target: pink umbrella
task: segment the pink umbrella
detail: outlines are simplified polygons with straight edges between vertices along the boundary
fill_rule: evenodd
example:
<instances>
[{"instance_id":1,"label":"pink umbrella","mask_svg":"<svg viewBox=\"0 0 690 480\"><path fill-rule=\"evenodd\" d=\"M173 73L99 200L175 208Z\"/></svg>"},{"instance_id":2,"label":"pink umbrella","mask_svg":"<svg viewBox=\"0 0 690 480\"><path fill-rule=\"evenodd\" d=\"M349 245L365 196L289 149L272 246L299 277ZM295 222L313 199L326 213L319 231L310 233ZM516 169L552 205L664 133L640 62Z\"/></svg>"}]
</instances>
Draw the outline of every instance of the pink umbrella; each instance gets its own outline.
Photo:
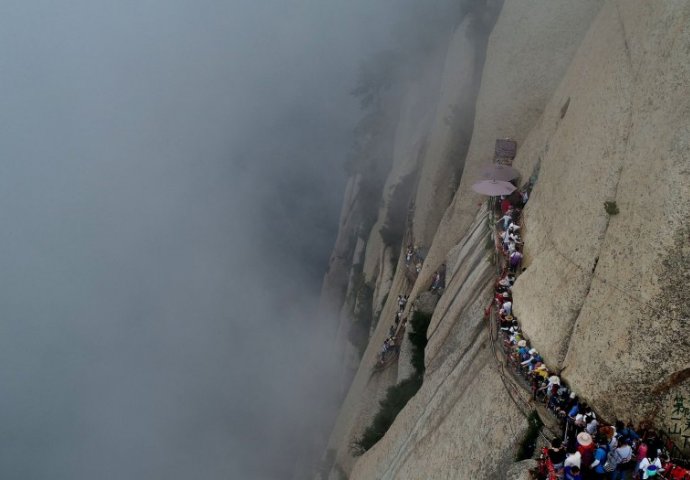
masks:
<instances>
[{"instance_id":1,"label":"pink umbrella","mask_svg":"<svg viewBox=\"0 0 690 480\"><path fill-rule=\"evenodd\" d=\"M495 180L508 181L518 177L520 175L518 170L510 166L506 165L497 164L493 164L490 166L488 166L482 170L481 174L482 178L489 180Z\"/></svg>"},{"instance_id":2,"label":"pink umbrella","mask_svg":"<svg viewBox=\"0 0 690 480\"><path fill-rule=\"evenodd\" d=\"M497 180L484 180L473 184L472 188L475 192L486 195L491 196L509 195L517 188L509 182Z\"/></svg>"}]
</instances>

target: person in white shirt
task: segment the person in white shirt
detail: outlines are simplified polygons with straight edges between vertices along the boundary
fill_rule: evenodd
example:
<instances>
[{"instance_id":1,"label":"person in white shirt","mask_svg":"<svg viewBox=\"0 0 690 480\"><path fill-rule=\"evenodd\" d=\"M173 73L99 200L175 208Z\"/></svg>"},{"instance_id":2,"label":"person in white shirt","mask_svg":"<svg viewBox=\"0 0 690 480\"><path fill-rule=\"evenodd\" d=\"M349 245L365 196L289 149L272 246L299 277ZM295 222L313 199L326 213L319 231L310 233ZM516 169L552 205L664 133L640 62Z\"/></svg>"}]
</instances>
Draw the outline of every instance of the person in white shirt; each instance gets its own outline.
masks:
<instances>
[{"instance_id":1,"label":"person in white shirt","mask_svg":"<svg viewBox=\"0 0 690 480\"><path fill-rule=\"evenodd\" d=\"M571 466L575 466L579 468L581 467L581 454L578 450L573 453L569 454L566 458L564 462L564 467Z\"/></svg>"},{"instance_id":2,"label":"person in white shirt","mask_svg":"<svg viewBox=\"0 0 690 480\"><path fill-rule=\"evenodd\" d=\"M655 455L650 452L649 457L643 458L638 467L642 479L646 480L652 477L655 477L659 472L663 471L661 460L659 459L658 455Z\"/></svg>"},{"instance_id":3,"label":"person in white shirt","mask_svg":"<svg viewBox=\"0 0 690 480\"><path fill-rule=\"evenodd\" d=\"M506 231L512 221L512 216L508 214L507 214L502 217L495 223L498 223L503 222L503 227Z\"/></svg>"}]
</instances>

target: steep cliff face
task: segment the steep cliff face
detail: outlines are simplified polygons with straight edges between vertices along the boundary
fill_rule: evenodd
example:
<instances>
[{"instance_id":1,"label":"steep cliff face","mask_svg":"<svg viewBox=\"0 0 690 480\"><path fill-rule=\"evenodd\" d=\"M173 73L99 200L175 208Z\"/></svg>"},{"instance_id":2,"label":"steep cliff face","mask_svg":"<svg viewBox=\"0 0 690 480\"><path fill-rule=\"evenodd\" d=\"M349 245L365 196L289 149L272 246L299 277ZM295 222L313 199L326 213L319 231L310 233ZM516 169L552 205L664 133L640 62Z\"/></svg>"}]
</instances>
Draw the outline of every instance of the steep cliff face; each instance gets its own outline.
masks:
<instances>
[{"instance_id":1,"label":"steep cliff face","mask_svg":"<svg viewBox=\"0 0 690 480\"><path fill-rule=\"evenodd\" d=\"M481 63L484 53L481 35L477 35L477 30L488 28L476 14L469 14L463 21L451 37L440 89L440 97L436 105L434 118L427 138L414 203L411 237L419 245L430 245L443 213L457 187L457 182L462 171L462 164L472 132L472 121L474 114L474 102L479 83Z\"/></svg>"},{"instance_id":2,"label":"steep cliff face","mask_svg":"<svg viewBox=\"0 0 690 480\"><path fill-rule=\"evenodd\" d=\"M669 425L675 397L688 398L688 384L681 381L689 365L687 294L681 293L690 273L687 261L689 189L690 35L686 27L690 18L690 6L678 4L651 5L647 2L609 2L598 16L545 113L541 125L532 132L517 160L518 167L528 170L535 160L542 157L540 177L525 215L529 265L515 289L516 305L534 342L583 396L611 418L655 418L659 423ZM620 213L610 216L604 209L604 201L615 201Z\"/></svg>"},{"instance_id":3,"label":"steep cliff face","mask_svg":"<svg viewBox=\"0 0 690 480\"><path fill-rule=\"evenodd\" d=\"M495 138L509 137L521 142L539 118L548 100L555 90L589 25L601 6L601 0L588 0L580 2L556 1L506 0L490 37L479 93L476 101L473 134L465 160L459 187L436 232L421 277L420 287L425 284L452 247L457 244L473 220L483 198L471 190L471 185L480 178L481 169L492 162Z\"/></svg>"},{"instance_id":4,"label":"steep cliff face","mask_svg":"<svg viewBox=\"0 0 690 480\"><path fill-rule=\"evenodd\" d=\"M456 258L456 271L437 307L428 332L429 342L426 361L428 365L423 386L400 414L386 436L356 463L350 478L365 479L421 478L437 479L458 478L498 478L512 461L513 446L526 428L525 418L505 391L492 351L483 311L491 296L491 278L495 273L493 267L485 261L486 251L484 247L486 239L485 216L480 214L462 253Z\"/></svg>"},{"instance_id":5,"label":"steep cliff face","mask_svg":"<svg viewBox=\"0 0 690 480\"><path fill-rule=\"evenodd\" d=\"M686 2L506 0L490 37L474 107L472 130L465 157L452 164L445 155L455 132L462 137L468 131L442 121L449 106L465 104L472 95L469 77L476 74L477 45L469 48L460 32L472 22L467 17L451 40L442 74L436 83L441 92L434 110L424 109L422 134L415 134L412 119L405 119L406 159L400 158L397 176L387 182L391 193L402 177L415 179L414 208L407 223L407 238L432 241L417 281L407 275L403 257L393 255L405 245L388 246L371 231L364 259L367 279L377 285L377 299L387 299L329 441L339 467L353 479L416 478L502 478L511 466L515 444L526 429L524 404L510 392L498 368L483 311L490 300L494 268L487 260L488 229L483 199L470 190L482 166L491 162L495 138L511 136L520 144L514 164L526 177L539 175L523 218L526 268L514 288L516 313L526 333L552 369L560 370L572 387L607 419L648 419L673 434L680 445L690 446L686 417L690 411L690 354L688 281L690 277L690 49L690 6ZM431 274L443 263L448 266L447 285L435 308L427 336L425 381L380 442L358 459L351 456L347 445L369 423L386 388L409 374L405 344L399 362L380 373L373 372L375 358L397 308L395 296L409 291L413 300L428 288ZM379 212L379 229L390 210L385 207ZM619 212L606 211L603 202L614 202ZM452 183L455 168L461 173L457 190ZM424 137L423 155L411 158Z\"/></svg>"}]
</instances>

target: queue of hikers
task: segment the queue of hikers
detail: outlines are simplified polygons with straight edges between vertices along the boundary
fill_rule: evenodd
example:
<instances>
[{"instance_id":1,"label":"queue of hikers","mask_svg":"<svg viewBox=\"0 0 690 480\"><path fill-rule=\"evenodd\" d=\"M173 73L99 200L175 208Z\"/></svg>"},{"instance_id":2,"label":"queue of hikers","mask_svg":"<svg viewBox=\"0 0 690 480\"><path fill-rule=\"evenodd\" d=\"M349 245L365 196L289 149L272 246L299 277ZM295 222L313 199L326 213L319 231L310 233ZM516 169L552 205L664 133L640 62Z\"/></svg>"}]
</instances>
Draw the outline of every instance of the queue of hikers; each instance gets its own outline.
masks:
<instances>
[{"instance_id":1,"label":"queue of hikers","mask_svg":"<svg viewBox=\"0 0 690 480\"><path fill-rule=\"evenodd\" d=\"M669 444L661 439L659 433L649 426L634 427L631 422L625 423L619 420L609 424L595 414L591 407L566 385L557 372L549 371L538 351L530 346L514 313L512 291L513 285L520 272L523 242L520 235L520 213L528 199L528 191L524 190L510 197L502 197L497 207L502 215L496 223L497 248L503 259L502 271L495 283L493 304L498 312L496 328L502 333L504 351L513 370L531 390L533 400L544 404L558 420L563 433L551 442L551 446L543 450L537 477L550 480L631 479L640 480L659 478L678 480L690 480L690 472L671 460L669 453Z\"/></svg>"},{"instance_id":2,"label":"queue of hikers","mask_svg":"<svg viewBox=\"0 0 690 480\"><path fill-rule=\"evenodd\" d=\"M424 259L420 247L409 242L406 251L405 259L405 263L408 268L413 267L415 274L419 274L421 270Z\"/></svg>"},{"instance_id":3,"label":"queue of hikers","mask_svg":"<svg viewBox=\"0 0 690 480\"><path fill-rule=\"evenodd\" d=\"M398 295L397 301L398 309L395 315L394 323L390 325L387 338L384 341L378 356L378 364L383 365L388 359L390 354L398 354L400 350L398 331L400 324L404 326L403 313L409 299L409 295Z\"/></svg>"}]
</instances>

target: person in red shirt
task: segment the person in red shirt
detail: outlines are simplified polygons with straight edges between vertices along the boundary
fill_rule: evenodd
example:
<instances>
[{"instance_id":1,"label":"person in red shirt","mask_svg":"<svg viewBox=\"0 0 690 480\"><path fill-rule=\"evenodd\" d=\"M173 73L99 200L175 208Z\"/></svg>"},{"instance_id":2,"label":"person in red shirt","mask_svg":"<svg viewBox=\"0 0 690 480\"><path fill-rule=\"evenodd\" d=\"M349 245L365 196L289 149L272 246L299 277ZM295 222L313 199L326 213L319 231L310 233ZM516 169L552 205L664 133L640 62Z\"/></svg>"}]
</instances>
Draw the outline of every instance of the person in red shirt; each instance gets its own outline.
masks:
<instances>
[{"instance_id":1,"label":"person in red shirt","mask_svg":"<svg viewBox=\"0 0 690 480\"><path fill-rule=\"evenodd\" d=\"M507 198L502 198L500 206L501 206L501 210L504 215L510 210L512 206L510 200Z\"/></svg>"},{"instance_id":2,"label":"person in red shirt","mask_svg":"<svg viewBox=\"0 0 690 480\"><path fill-rule=\"evenodd\" d=\"M577 435L577 451L579 451L582 457L581 464L584 468L588 468L594 460L594 454L595 446L593 442L592 438L587 432L582 432Z\"/></svg>"}]
</instances>

